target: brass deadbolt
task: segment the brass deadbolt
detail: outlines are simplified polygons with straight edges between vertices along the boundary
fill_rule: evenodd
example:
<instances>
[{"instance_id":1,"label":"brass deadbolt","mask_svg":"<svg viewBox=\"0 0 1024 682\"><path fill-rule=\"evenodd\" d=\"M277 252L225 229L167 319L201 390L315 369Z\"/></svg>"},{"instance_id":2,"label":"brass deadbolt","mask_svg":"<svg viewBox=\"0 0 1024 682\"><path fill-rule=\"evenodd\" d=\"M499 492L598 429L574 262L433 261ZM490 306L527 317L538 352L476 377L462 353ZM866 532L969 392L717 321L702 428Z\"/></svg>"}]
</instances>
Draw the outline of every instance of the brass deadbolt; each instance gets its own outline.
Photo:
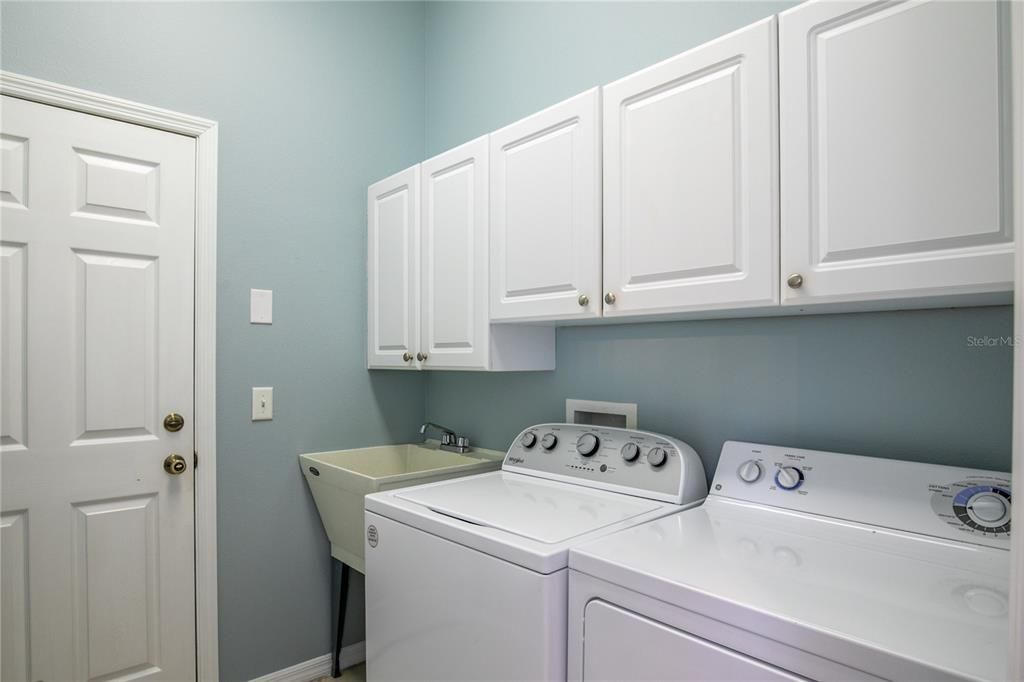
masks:
<instances>
[{"instance_id":1,"label":"brass deadbolt","mask_svg":"<svg viewBox=\"0 0 1024 682\"><path fill-rule=\"evenodd\" d=\"M175 432L180 431L183 427L185 422L183 416L177 413L173 412L164 417L163 425L166 430L170 432Z\"/></svg>"}]
</instances>

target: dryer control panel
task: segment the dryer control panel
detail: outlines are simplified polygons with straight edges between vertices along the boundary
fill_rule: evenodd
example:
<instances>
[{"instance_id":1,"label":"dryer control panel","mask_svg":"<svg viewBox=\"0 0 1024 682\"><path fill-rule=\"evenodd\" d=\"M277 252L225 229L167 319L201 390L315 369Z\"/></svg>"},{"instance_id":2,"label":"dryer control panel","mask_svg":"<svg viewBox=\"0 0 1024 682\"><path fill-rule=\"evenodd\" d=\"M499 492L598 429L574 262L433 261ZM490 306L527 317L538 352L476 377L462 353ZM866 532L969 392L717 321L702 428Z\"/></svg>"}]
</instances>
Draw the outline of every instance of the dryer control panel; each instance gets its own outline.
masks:
<instances>
[{"instance_id":1,"label":"dryer control panel","mask_svg":"<svg viewBox=\"0 0 1024 682\"><path fill-rule=\"evenodd\" d=\"M702 462L690 446L669 436L636 430L563 423L538 424L522 431L510 445L503 463L503 470L680 504L703 498L707 493L706 477Z\"/></svg>"},{"instance_id":2,"label":"dryer control panel","mask_svg":"<svg viewBox=\"0 0 1024 682\"><path fill-rule=\"evenodd\" d=\"M710 494L856 522L1000 548L1009 549L1012 500L1010 475L1006 473L731 441L724 444Z\"/></svg>"}]
</instances>

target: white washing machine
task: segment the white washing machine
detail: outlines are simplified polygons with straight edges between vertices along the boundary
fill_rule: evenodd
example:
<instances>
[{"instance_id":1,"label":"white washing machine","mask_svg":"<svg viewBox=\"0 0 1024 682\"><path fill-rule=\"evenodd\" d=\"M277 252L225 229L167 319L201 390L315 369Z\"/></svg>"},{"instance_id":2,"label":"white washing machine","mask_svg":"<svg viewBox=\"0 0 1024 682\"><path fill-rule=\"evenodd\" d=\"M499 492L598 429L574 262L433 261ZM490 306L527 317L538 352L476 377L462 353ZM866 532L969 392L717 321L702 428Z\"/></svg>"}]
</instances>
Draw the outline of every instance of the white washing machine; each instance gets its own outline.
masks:
<instances>
[{"instance_id":1,"label":"white washing machine","mask_svg":"<svg viewBox=\"0 0 1024 682\"><path fill-rule=\"evenodd\" d=\"M368 680L565 680L566 671L567 564L569 547L700 504L707 492L705 472L698 456L688 445L666 436L632 430L565 424L542 424L523 431L508 450L501 471L371 495L366 498L366 631Z\"/></svg>"},{"instance_id":2,"label":"white washing machine","mask_svg":"<svg viewBox=\"0 0 1024 682\"><path fill-rule=\"evenodd\" d=\"M570 552L569 678L575 680L923 680L1003 680L1007 679L1010 516L1011 499L1009 474L734 442L724 446L709 496L702 506L588 544Z\"/></svg>"}]
</instances>

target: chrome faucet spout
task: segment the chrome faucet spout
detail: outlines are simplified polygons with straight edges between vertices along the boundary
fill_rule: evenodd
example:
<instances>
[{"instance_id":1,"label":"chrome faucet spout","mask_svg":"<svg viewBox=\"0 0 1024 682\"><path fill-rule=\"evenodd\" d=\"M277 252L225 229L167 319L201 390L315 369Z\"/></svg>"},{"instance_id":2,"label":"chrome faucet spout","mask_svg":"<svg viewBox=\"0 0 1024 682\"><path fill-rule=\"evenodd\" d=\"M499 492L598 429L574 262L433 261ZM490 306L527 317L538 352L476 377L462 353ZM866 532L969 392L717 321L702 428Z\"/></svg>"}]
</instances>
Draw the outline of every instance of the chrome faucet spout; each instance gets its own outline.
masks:
<instances>
[{"instance_id":1,"label":"chrome faucet spout","mask_svg":"<svg viewBox=\"0 0 1024 682\"><path fill-rule=\"evenodd\" d=\"M419 432L423 439L427 441L427 432L432 429L436 431L440 434L440 448L443 450L460 453L465 453L470 451L469 439L463 436L459 436L452 430L448 428L432 422L426 422L421 425Z\"/></svg>"}]
</instances>

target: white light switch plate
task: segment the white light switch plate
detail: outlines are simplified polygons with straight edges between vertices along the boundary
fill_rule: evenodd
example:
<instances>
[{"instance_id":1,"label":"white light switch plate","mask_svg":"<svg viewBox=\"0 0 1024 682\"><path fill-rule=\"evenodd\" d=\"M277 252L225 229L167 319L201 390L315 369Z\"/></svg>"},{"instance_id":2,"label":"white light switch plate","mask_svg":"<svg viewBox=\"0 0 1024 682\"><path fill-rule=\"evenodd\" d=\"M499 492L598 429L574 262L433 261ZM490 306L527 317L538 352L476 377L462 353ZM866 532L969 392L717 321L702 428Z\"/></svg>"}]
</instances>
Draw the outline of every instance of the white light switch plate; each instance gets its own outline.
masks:
<instances>
[{"instance_id":1,"label":"white light switch plate","mask_svg":"<svg viewBox=\"0 0 1024 682\"><path fill-rule=\"evenodd\" d=\"M273 387L252 387L252 421L267 420L271 420L273 415Z\"/></svg>"},{"instance_id":2,"label":"white light switch plate","mask_svg":"<svg viewBox=\"0 0 1024 682\"><path fill-rule=\"evenodd\" d=\"M250 289L250 321L254 324L272 324L273 294L272 290Z\"/></svg>"}]
</instances>

